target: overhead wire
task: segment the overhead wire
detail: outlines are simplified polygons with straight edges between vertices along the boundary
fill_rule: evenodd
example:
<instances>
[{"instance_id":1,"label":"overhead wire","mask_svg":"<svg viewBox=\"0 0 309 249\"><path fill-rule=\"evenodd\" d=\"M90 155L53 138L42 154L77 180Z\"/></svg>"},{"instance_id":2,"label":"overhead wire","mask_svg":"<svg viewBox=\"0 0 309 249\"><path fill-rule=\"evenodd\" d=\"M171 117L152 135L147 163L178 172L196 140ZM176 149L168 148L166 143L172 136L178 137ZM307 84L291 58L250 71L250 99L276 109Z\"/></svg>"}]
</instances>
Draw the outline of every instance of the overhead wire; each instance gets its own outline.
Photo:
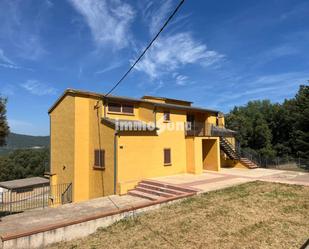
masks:
<instances>
[{"instance_id":1,"label":"overhead wire","mask_svg":"<svg viewBox=\"0 0 309 249\"><path fill-rule=\"evenodd\" d=\"M106 97L116 89L127 76L132 70L135 66L142 58L146 53L147 51L152 45L158 37L175 15L183 4L185 0L181 0L170 16L168 18L158 32L143 51L140 55L126 72L118 81L118 82L114 84L114 86L103 96Z\"/></svg>"}]
</instances>

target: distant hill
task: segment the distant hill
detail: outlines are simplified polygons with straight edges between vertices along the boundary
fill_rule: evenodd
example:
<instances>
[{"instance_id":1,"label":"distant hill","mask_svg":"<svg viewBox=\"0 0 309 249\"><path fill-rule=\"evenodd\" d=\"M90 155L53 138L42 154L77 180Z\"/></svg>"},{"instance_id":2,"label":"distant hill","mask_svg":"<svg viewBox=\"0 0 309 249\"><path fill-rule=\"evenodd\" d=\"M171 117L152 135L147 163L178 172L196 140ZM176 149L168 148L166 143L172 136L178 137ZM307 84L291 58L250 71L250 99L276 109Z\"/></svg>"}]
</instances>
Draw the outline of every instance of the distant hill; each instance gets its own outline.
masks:
<instances>
[{"instance_id":1,"label":"distant hill","mask_svg":"<svg viewBox=\"0 0 309 249\"><path fill-rule=\"evenodd\" d=\"M5 154L13 150L18 149L32 148L49 147L50 136L34 136L19 134L14 133L10 133L7 138L7 145L4 147L0 147L0 154Z\"/></svg>"}]
</instances>

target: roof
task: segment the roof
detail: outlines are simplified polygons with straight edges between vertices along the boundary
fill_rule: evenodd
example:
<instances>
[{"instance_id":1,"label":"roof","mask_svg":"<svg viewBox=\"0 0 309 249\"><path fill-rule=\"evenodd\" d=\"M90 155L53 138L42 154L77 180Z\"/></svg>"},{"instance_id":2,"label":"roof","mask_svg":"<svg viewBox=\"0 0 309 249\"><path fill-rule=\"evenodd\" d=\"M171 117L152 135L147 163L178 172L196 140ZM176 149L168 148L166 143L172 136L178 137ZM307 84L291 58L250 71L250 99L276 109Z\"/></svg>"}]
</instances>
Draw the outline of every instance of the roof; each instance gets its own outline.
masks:
<instances>
[{"instance_id":1,"label":"roof","mask_svg":"<svg viewBox=\"0 0 309 249\"><path fill-rule=\"evenodd\" d=\"M120 96L109 95L108 97L104 97L106 96L104 94L86 91L73 89L68 89L64 91L64 92L56 101L51 107L48 111L48 113L51 113L56 107L63 99L65 96L69 95L76 96L89 97L94 98L101 99L105 98L115 100L120 100L134 102L143 102L143 100L136 98L135 98Z\"/></svg>"},{"instance_id":2,"label":"roof","mask_svg":"<svg viewBox=\"0 0 309 249\"><path fill-rule=\"evenodd\" d=\"M211 109L202 108L193 106L186 106L173 104L159 103L153 103L155 107L156 106L166 108L174 109L185 110L191 111L193 112L195 111L200 112L204 112L219 113L219 111Z\"/></svg>"},{"instance_id":3,"label":"roof","mask_svg":"<svg viewBox=\"0 0 309 249\"><path fill-rule=\"evenodd\" d=\"M0 187L7 189L16 189L28 187L32 187L42 185L49 185L49 179L48 179L41 177L32 177L30 178L20 179L16 180L6 181L0 182Z\"/></svg>"},{"instance_id":4,"label":"roof","mask_svg":"<svg viewBox=\"0 0 309 249\"><path fill-rule=\"evenodd\" d=\"M164 97L154 96L152 96L146 95L141 98L143 99L152 99L163 100L174 101L181 102L189 104L191 104L194 102L183 100L177 99Z\"/></svg>"},{"instance_id":5,"label":"roof","mask_svg":"<svg viewBox=\"0 0 309 249\"><path fill-rule=\"evenodd\" d=\"M112 100L117 100L130 102L143 103L150 103L156 106L159 106L167 108L186 110L205 112L219 113L219 111L217 110L210 109L197 107L180 105L172 104L161 103L153 102L149 100L142 99L129 97L120 96L108 95L106 98L104 94L103 94L92 92L79 90L71 89L67 89L56 101L49 110L48 113L51 113L62 100L65 96L69 95L74 96L79 96L95 98L99 100L104 98ZM169 99L171 100L180 101L189 103L193 103L181 100ZM164 99L168 99L170 98L166 98ZM162 97L157 97L160 98Z\"/></svg>"},{"instance_id":6,"label":"roof","mask_svg":"<svg viewBox=\"0 0 309 249\"><path fill-rule=\"evenodd\" d=\"M104 118L103 116L102 121L113 126L114 127L116 127L116 130L121 131L153 131L159 129L153 125L154 126L150 126L148 123L138 120L126 120L124 119L118 120L105 117Z\"/></svg>"}]
</instances>

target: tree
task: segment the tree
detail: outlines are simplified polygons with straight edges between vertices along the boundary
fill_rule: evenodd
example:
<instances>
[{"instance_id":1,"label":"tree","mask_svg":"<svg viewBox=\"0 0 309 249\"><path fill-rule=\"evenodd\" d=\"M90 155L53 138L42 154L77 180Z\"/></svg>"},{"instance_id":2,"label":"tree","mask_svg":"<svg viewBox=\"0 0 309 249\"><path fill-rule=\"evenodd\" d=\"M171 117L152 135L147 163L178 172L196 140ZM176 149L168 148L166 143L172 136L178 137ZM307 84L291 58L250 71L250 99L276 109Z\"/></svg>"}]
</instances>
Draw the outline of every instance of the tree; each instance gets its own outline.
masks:
<instances>
[{"instance_id":1,"label":"tree","mask_svg":"<svg viewBox=\"0 0 309 249\"><path fill-rule=\"evenodd\" d=\"M274 156L275 153L272 147L272 133L269 124L270 117L272 114L272 104L267 100L262 101L251 101L245 106L239 107L235 107L226 117L226 121L227 127L236 131L237 131L236 138L241 147L245 149L248 148L252 149L257 152L263 156Z\"/></svg>"},{"instance_id":2,"label":"tree","mask_svg":"<svg viewBox=\"0 0 309 249\"><path fill-rule=\"evenodd\" d=\"M7 122L6 113L6 106L7 100L5 99L0 97L0 146L2 146L6 144L6 138L9 133L9 127Z\"/></svg>"},{"instance_id":3,"label":"tree","mask_svg":"<svg viewBox=\"0 0 309 249\"><path fill-rule=\"evenodd\" d=\"M301 85L298 92L294 98L285 101L281 104L277 103L273 104L268 100L258 101L249 101L246 106L236 107L226 115L226 123L227 127L238 132L236 137L242 148L250 150L263 156L270 157L278 156L283 157L288 156L301 157L309 160L309 86Z\"/></svg>"},{"instance_id":4,"label":"tree","mask_svg":"<svg viewBox=\"0 0 309 249\"><path fill-rule=\"evenodd\" d=\"M295 112L291 114L292 118L295 123L295 128L293 132L294 138L295 136L294 148L299 157L309 159L309 86L302 85L299 90L293 102L295 109L294 107Z\"/></svg>"},{"instance_id":5,"label":"tree","mask_svg":"<svg viewBox=\"0 0 309 249\"><path fill-rule=\"evenodd\" d=\"M15 150L8 155L4 155L0 157L0 181L4 181L24 178L36 176L43 176L45 169L49 161L49 149L21 149Z\"/></svg>"}]
</instances>

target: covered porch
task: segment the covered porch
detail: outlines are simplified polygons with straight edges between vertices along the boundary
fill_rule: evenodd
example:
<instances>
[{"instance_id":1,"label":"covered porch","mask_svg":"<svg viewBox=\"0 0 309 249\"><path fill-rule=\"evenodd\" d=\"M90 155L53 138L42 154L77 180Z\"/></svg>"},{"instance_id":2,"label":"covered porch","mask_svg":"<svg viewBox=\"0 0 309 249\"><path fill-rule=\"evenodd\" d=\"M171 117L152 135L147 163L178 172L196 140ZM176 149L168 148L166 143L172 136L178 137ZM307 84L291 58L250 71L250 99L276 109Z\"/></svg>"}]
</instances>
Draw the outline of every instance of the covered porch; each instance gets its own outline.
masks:
<instances>
[{"instance_id":1,"label":"covered porch","mask_svg":"<svg viewBox=\"0 0 309 249\"><path fill-rule=\"evenodd\" d=\"M194 174L202 174L203 170L207 170L218 171L221 169L220 154L220 142L218 137L186 137L186 144L187 172Z\"/></svg>"}]
</instances>

